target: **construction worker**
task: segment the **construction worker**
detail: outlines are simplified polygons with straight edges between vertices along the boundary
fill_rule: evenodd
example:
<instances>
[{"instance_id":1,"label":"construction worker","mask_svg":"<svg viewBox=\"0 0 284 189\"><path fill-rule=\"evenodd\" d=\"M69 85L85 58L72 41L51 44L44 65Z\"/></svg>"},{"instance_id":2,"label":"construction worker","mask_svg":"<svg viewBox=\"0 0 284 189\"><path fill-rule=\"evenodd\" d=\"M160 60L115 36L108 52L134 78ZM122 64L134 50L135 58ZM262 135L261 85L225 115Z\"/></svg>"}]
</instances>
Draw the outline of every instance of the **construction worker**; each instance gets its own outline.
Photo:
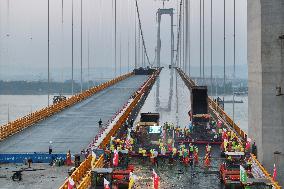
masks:
<instances>
[{"instance_id":1,"label":"construction worker","mask_svg":"<svg viewBox=\"0 0 284 189\"><path fill-rule=\"evenodd\" d=\"M198 151L199 151L197 146L196 148L195 146L194 155L194 163L196 166L199 162Z\"/></svg>"},{"instance_id":2,"label":"construction worker","mask_svg":"<svg viewBox=\"0 0 284 189\"><path fill-rule=\"evenodd\" d=\"M150 152L150 161L152 164L153 166L154 164L154 149L151 149Z\"/></svg>"},{"instance_id":3,"label":"construction worker","mask_svg":"<svg viewBox=\"0 0 284 189\"><path fill-rule=\"evenodd\" d=\"M142 150L144 149L140 147L138 150L139 155L142 155Z\"/></svg>"},{"instance_id":4,"label":"construction worker","mask_svg":"<svg viewBox=\"0 0 284 189\"><path fill-rule=\"evenodd\" d=\"M210 147L209 142L206 146L206 155L207 153L210 157L211 155L211 145Z\"/></svg>"},{"instance_id":5,"label":"construction worker","mask_svg":"<svg viewBox=\"0 0 284 189\"><path fill-rule=\"evenodd\" d=\"M224 151L227 151L228 142L227 139L224 139L224 143L223 141L224 145Z\"/></svg>"},{"instance_id":6,"label":"construction worker","mask_svg":"<svg viewBox=\"0 0 284 189\"><path fill-rule=\"evenodd\" d=\"M52 141L50 141L49 144L49 154L53 153L52 152Z\"/></svg>"},{"instance_id":7,"label":"construction worker","mask_svg":"<svg viewBox=\"0 0 284 189\"><path fill-rule=\"evenodd\" d=\"M184 161L183 160L183 149L181 147L178 152L178 154L180 162Z\"/></svg>"},{"instance_id":8,"label":"construction worker","mask_svg":"<svg viewBox=\"0 0 284 189\"><path fill-rule=\"evenodd\" d=\"M71 153L69 149L66 155L66 164L67 166L71 166L72 164L71 157Z\"/></svg>"},{"instance_id":9,"label":"construction worker","mask_svg":"<svg viewBox=\"0 0 284 189\"><path fill-rule=\"evenodd\" d=\"M251 172L252 166L252 160L250 156L249 159L247 161L247 169L250 173Z\"/></svg>"},{"instance_id":10,"label":"construction worker","mask_svg":"<svg viewBox=\"0 0 284 189\"><path fill-rule=\"evenodd\" d=\"M188 154L186 154L185 156L184 154L183 162L185 166L188 166L190 160Z\"/></svg>"},{"instance_id":11,"label":"construction worker","mask_svg":"<svg viewBox=\"0 0 284 189\"><path fill-rule=\"evenodd\" d=\"M205 167L209 167L210 165L210 156L207 152L204 158L204 165Z\"/></svg>"},{"instance_id":12,"label":"construction worker","mask_svg":"<svg viewBox=\"0 0 284 189\"><path fill-rule=\"evenodd\" d=\"M99 127L102 127L102 122L101 117L99 121L98 120Z\"/></svg>"},{"instance_id":13,"label":"construction worker","mask_svg":"<svg viewBox=\"0 0 284 189\"><path fill-rule=\"evenodd\" d=\"M178 154L177 153L177 149L174 147L173 146L172 153L174 155Z\"/></svg>"},{"instance_id":14,"label":"construction worker","mask_svg":"<svg viewBox=\"0 0 284 189\"><path fill-rule=\"evenodd\" d=\"M147 153L146 149L142 149L143 162L145 163L147 158Z\"/></svg>"},{"instance_id":15,"label":"construction worker","mask_svg":"<svg viewBox=\"0 0 284 189\"><path fill-rule=\"evenodd\" d=\"M154 166L155 164L157 168L158 166L158 153L155 149L153 153L154 157Z\"/></svg>"},{"instance_id":16,"label":"construction worker","mask_svg":"<svg viewBox=\"0 0 284 189\"><path fill-rule=\"evenodd\" d=\"M190 154L189 152L190 156L193 156L194 151L194 147L192 143L191 142L189 146L189 150Z\"/></svg>"}]
</instances>

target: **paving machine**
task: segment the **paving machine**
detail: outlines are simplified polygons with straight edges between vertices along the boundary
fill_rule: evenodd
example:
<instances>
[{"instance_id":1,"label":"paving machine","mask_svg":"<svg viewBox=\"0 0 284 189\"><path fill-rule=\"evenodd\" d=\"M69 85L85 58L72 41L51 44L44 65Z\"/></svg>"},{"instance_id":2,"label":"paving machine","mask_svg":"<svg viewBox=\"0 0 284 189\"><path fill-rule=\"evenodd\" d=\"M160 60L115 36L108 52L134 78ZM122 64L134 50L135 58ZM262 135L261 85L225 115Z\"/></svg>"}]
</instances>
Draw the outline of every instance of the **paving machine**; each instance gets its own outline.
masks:
<instances>
[{"instance_id":1,"label":"paving machine","mask_svg":"<svg viewBox=\"0 0 284 189\"><path fill-rule=\"evenodd\" d=\"M137 125L136 129L141 140L144 140L141 142L145 145L143 146L147 146L147 144L155 144L159 140L162 130L162 126L159 126L159 120L160 116L159 113L152 113L148 112L150 113L141 113L140 121Z\"/></svg>"},{"instance_id":2,"label":"paving machine","mask_svg":"<svg viewBox=\"0 0 284 189\"><path fill-rule=\"evenodd\" d=\"M225 187L228 188L236 187L240 186L240 164L241 166L244 162L244 152L225 152L225 157L226 157L224 161L220 166L219 170L220 174L220 181L224 183Z\"/></svg>"}]
</instances>

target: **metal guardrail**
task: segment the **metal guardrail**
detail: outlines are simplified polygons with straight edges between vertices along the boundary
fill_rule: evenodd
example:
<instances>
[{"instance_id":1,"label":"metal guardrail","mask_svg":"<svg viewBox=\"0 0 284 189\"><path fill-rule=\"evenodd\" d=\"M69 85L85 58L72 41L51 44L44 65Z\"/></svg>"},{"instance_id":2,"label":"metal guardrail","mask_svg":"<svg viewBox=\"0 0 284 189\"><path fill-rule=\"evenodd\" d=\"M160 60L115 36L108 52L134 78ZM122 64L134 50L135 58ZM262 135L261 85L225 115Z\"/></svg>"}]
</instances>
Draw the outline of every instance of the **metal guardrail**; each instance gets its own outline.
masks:
<instances>
[{"instance_id":1,"label":"metal guardrail","mask_svg":"<svg viewBox=\"0 0 284 189\"><path fill-rule=\"evenodd\" d=\"M236 123L234 123L231 117L214 101L209 97L208 98L208 102L212 109L219 113L219 116L223 118L234 130L241 138L242 141L246 141L248 136ZM270 180L272 184L275 189L281 189L281 186L277 183L279 182L274 181L271 176L267 171L260 163L257 159L252 153L251 156L253 160L258 166L264 174L266 177L266 178ZM177 68L176 68L181 77L185 82L185 83L189 88L192 86L196 86L195 82L186 75L181 69Z\"/></svg>"},{"instance_id":2,"label":"metal guardrail","mask_svg":"<svg viewBox=\"0 0 284 189\"><path fill-rule=\"evenodd\" d=\"M114 126L106 136L100 145L100 148L104 148L108 145L111 138L120 128L127 119L130 114L132 110L137 104L143 95L154 83L158 74L160 73L160 70L159 70L153 74L143 85L141 89L138 91L140 91L134 98L134 99L125 111L124 113L119 119ZM85 161L81 163L79 167L75 170L71 176L75 183L78 189L85 189L90 187L91 183L91 158L92 160L91 154ZM103 156L100 156L99 160L98 160L94 166L95 168L103 167ZM64 183L59 189L67 189L68 187L68 178Z\"/></svg>"},{"instance_id":3,"label":"metal guardrail","mask_svg":"<svg viewBox=\"0 0 284 189\"><path fill-rule=\"evenodd\" d=\"M26 128L31 126L38 122L43 120L67 108L88 98L96 93L101 91L110 86L115 84L120 81L125 79L133 75L133 72L126 74L113 79L109 81L103 83L97 86L91 88L79 94L77 94L69 98L68 99L44 108L38 111L33 112L29 114L14 121L8 123L4 125L0 126L0 142L8 137L13 135L25 129Z\"/></svg>"}]
</instances>

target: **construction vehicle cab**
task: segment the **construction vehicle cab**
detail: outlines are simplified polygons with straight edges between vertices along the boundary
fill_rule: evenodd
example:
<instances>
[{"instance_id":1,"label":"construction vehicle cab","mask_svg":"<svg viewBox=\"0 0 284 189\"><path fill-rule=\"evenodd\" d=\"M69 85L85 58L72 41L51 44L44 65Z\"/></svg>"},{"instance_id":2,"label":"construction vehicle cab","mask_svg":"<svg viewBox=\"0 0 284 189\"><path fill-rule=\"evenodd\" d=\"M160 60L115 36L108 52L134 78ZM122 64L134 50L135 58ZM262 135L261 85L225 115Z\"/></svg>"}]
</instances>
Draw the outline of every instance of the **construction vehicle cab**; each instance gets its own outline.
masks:
<instances>
[{"instance_id":1,"label":"construction vehicle cab","mask_svg":"<svg viewBox=\"0 0 284 189\"><path fill-rule=\"evenodd\" d=\"M138 123L136 128L138 132L142 135L144 140L148 143L153 143L157 142L160 137L162 130L162 126L159 126L159 120L160 116L159 113L141 113L140 122Z\"/></svg>"},{"instance_id":2,"label":"construction vehicle cab","mask_svg":"<svg viewBox=\"0 0 284 189\"><path fill-rule=\"evenodd\" d=\"M91 176L91 189L104 189L104 179L106 179L109 183L109 187L112 189L112 188L121 189L127 189L129 184L129 174L130 172L125 170L124 172L119 171L116 167L116 169L110 168L94 168L96 169L92 169Z\"/></svg>"},{"instance_id":3,"label":"construction vehicle cab","mask_svg":"<svg viewBox=\"0 0 284 189\"><path fill-rule=\"evenodd\" d=\"M221 164L219 169L220 175L220 181L223 182L226 187L230 188L234 186L239 186L240 184L240 166L243 162L244 158L244 152L225 152L225 156L226 158L222 164Z\"/></svg>"},{"instance_id":4,"label":"construction vehicle cab","mask_svg":"<svg viewBox=\"0 0 284 189\"><path fill-rule=\"evenodd\" d=\"M58 102L65 101L67 98L65 96L61 95L56 95L58 96L54 96L53 99L53 104L60 103Z\"/></svg>"},{"instance_id":5,"label":"construction vehicle cab","mask_svg":"<svg viewBox=\"0 0 284 189\"><path fill-rule=\"evenodd\" d=\"M113 185L117 186L119 188L126 188L128 187L129 179L130 172L133 172L134 168L134 166L129 164L129 155L128 150L121 150L118 152L119 160L118 166L114 167L113 168L112 177ZM111 159L113 159L112 157Z\"/></svg>"},{"instance_id":6,"label":"construction vehicle cab","mask_svg":"<svg viewBox=\"0 0 284 189\"><path fill-rule=\"evenodd\" d=\"M112 177L113 169L111 168L93 168L91 174L91 189L104 189L104 179L106 179L109 183L110 181L110 188L112 185Z\"/></svg>"}]
</instances>

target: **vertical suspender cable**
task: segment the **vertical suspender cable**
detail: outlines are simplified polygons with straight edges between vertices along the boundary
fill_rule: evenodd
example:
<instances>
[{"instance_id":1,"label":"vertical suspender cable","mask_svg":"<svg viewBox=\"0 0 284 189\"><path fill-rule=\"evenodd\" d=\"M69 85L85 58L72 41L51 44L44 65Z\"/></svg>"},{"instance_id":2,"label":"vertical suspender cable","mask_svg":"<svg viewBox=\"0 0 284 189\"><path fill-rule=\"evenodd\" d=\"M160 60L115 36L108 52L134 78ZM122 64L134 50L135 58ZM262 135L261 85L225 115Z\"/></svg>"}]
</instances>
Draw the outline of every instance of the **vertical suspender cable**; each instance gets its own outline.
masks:
<instances>
[{"instance_id":1,"label":"vertical suspender cable","mask_svg":"<svg viewBox=\"0 0 284 189\"><path fill-rule=\"evenodd\" d=\"M130 49L129 44L129 36L128 34L128 38L127 49L127 72L131 71L130 70L130 56L129 47Z\"/></svg>"},{"instance_id":2,"label":"vertical suspender cable","mask_svg":"<svg viewBox=\"0 0 284 189\"><path fill-rule=\"evenodd\" d=\"M72 46L71 44L72 48L72 62L71 60L72 64L72 69L71 73L72 71L72 75L71 78L72 76L72 81L71 86L72 96L74 93L74 3L73 1L75 0L72 0L72 38L71 42L72 40Z\"/></svg>"},{"instance_id":3,"label":"vertical suspender cable","mask_svg":"<svg viewBox=\"0 0 284 189\"><path fill-rule=\"evenodd\" d=\"M134 22L135 30L134 32L135 34L134 38L135 37L134 41L135 55L135 69L137 69L137 30L136 15L136 10L134 14L135 20L134 19L135 23Z\"/></svg>"},{"instance_id":4,"label":"vertical suspender cable","mask_svg":"<svg viewBox=\"0 0 284 189\"><path fill-rule=\"evenodd\" d=\"M224 73L223 78L224 76L223 81L223 106L224 104L225 97L226 87L226 75L225 77L226 72L225 74L226 68L226 5L225 1L227 0L224 0Z\"/></svg>"},{"instance_id":5,"label":"vertical suspender cable","mask_svg":"<svg viewBox=\"0 0 284 189\"><path fill-rule=\"evenodd\" d=\"M189 17L188 19L188 0L186 0L185 3L185 73L187 72L188 56L188 32L189 34L188 29L189 31L188 21Z\"/></svg>"},{"instance_id":6,"label":"vertical suspender cable","mask_svg":"<svg viewBox=\"0 0 284 189\"><path fill-rule=\"evenodd\" d=\"M138 29L139 34L138 35L138 66L139 64L140 66L137 67L140 67L141 65L140 64L140 33Z\"/></svg>"},{"instance_id":7,"label":"vertical suspender cable","mask_svg":"<svg viewBox=\"0 0 284 189\"><path fill-rule=\"evenodd\" d=\"M61 3L61 10L62 8L61 13L61 20L62 24L64 20L64 15L63 17L64 11L63 13L64 5L64 0L62 0Z\"/></svg>"},{"instance_id":8,"label":"vertical suspender cable","mask_svg":"<svg viewBox=\"0 0 284 189\"><path fill-rule=\"evenodd\" d=\"M81 0L81 28L80 27L81 31L81 59L80 68L81 74L80 72L81 82L81 94L83 90L83 74L82 76L83 72L82 68L83 60L83 46L82 48L83 42L83 38L82 34L83 28L82 29L83 23L83 6L82 8L83 3L82 2L84 0Z\"/></svg>"},{"instance_id":9,"label":"vertical suspender cable","mask_svg":"<svg viewBox=\"0 0 284 189\"><path fill-rule=\"evenodd\" d=\"M114 46L116 47L114 47L115 53L115 63L114 61L115 67L115 78L117 75L117 61L116 63L117 57L117 47L116 49L117 45L117 2L118 1L114 0L115 4L114 5L114 10L115 8L114 13L115 11L114 19L114 23L115 27L114 31L115 33L114 38L115 36L115 42Z\"/></svg>"},{"instance_id":10,"label":"vertical suspender cable","mask_svg":"<svg viewBox=\"0 0 284 189\"><path fill-rule=\"evenodd\" d=\"M130 39L129 35L130 35L129 29L130 31L130 25L129 27L130 23L130 15L131 17L130 12L130 7L129 0L128 0L127 5L127 16L128 14L127 23L128 28L129 26L128 30L127 35L128 33L127 38L127 71L128 73L130 69L129 68L130 65L128 64L130 63L129 60L130 62L129 57L129 37Z\"/></svg>"},{"instance_id":11,"label":"vertical suspender cable","mask_svg":"<svg viewBox=\"0 0 284 189\"><path fill-rule=\"evenodd\" d=\"M191 65L191 61L190 63L191 59L191 38L190 40L191 34L191 25L190 27L191 23L191 2L192 1L188 0L188 7L189 5L188 10L189 10L188 17L188 28L189 26L188 33L188 47L189 45L188 50L188 74L190 77Z\"/></svg>"},{"instance_id":12,"label":"vertical suspender cable","mask_svg":"<svg viewBox=\"0 0 284 189\"><path fill-rule=\"evenodd\" d=\"M234 0L234 36L233 34L234 38L234 62L233 73L234 71L233 76L233 83L232 81L233 87L233 124L235 120L235 93L234 88L235 78L236 80L235 75L235 69L236 65L235 67L236 61L236 39L235 41L236 36L235 38L236 32L236 6L235 8L236 4L236 1Z\"/></svg>"},{"instance_id":13,"label":"vertical suspender cable","mask_svg":"<svg viewBox=\"0 0 284 189\"><path fill-rule=\"evenodd\" d=\"M10 0L7 0L7 35L6 33L7 41L6 47L7 51L7 62L9 65L10 61L10 55L9 57L10 51L10 35L11 37L10 32Z\"/></svg>"},{"instance_id":14,"label":"vertical suspender cable","mask_svg":"<svg viewBox=\"0 0 284 189\"><path fill-rule=\"evenodd\" d=\"M120 37L119 42L119 54L120 52L119 57L119 73L121 76L122 72L121 68L122 60L122 54L121 41L121 32L119 36Z\"/></svg>"},{"instance_id":15,"label":"vertical suspender cable","mask_svg":"<svg viewBox=\"0 0 284 189\"><path fill-rule=\"evenodd\" d=\"M213 50L213 20L212 22L213 16L213 6L212 2L214 1L211 0L211 12L210 10L211 18L210 17L211 21L210 28L211 26L210 33L210 41L211 39L210 46L211 46L210 49L211 53L210 51L211 64L210 71L211 71L210 75L211 85L211 96L213 96L213 52L212 54Z\"/></svg>"},{"instance_id":16,"label":"vertical suspender cable","mask_svg":"<svg viewBox=\"0 0 284 189\"><path fill-rule=\"evenodd\" d=\"M50 12L49 14L50 10L50 4L49 0L48 1L48 42L47 40L48 46L48 52L47 56L48 68L48 106L49 106L50 90L50 42L49 44L50 40L50 36L49 34L50 30L49 32L50 28L49 29L50 25L50 20L49 16L50 18Z\"/></svg>"},{"instance_id":17,"label":"vertical suspender cable","mask_svg":"<svg viewBox=\"0 0 284 189\"><path fill-rule=\"evenodd\" d=\"M205 83L204 84L205 80L205 58L204 54L205 56L205 30L204 32L205 26L205 20L204 16L205 18L205 12L204 14L205 9L203 8L205 8L205 4L204 0L203 0L203 4L202 13L203 17L202 15L202 62L203 62L202 66L203 72L202 70L203 76L203 86Z\"/></svg>"},{"instance_id":18,"label":"vertical suspender cable","mask_svg":"<svg viewBox=\"0 0 284 189\"><path fill-rule=\"evenodd\" d=\"M88 46L87 52L88 50L87 54L88 53L87 65L88 63L87 67L88 66L87 74L87 78L88 82L87 80L88 86L88 90L90 87L90 41L89 43L90 39L89 32L88 30L88 44L87 42Z\"/></svg>"},{"instance_id":19,"label":"vertical suspender cable","mask_svg":"<svg viewBox=\"0 0 284 189\"><path fill-rule=\"evenodd\" d=\"M183 27L183 38L182 43L183 41L182 46L183 44L182 52L182 56L183 54L182 58L183 66L183 70L186 71L185 68L185 22L186 24L185 19L185 3L183 3L183 25L182 23Z\"/></svg>"},{"instance_id":20,"label":"vertical suspender cable","mask_svg":"<svg viewBox=\"0 0 284 189\"><path fill-rule=\"evenodd\" d=\"M200 79L201 79L202 71L201 72L202 68L201 67L202 67L201 63L202 65L202 56L201 52L202 54L201 50L202 46L201 39L201 24L202 14L201 16L202 12L201 14L202 10L202 1L200 0L200 23L199 21L200 27L200 36L199 34L200 40L200 48L199 52L200 56Z\"/></svg>"},{"instance_id":21,"label":"vertical suspender cable","mask_svg":"<svg viewBox=\"0 0 284 189\"><path fill-rule=\"evenodd\" d=\"M64 27L63 23L64 19L63 21L64 18L63 13L64 4L63 0L61 2L61 49L62 47L61 52L62 52L61 57L61 61L63 64L64 60L64 29L63 25ZM63 77L63 71L61 71L62 82L64 82ZM63 84L62 86L61 93L63 93Z\"/></svg>"},{"instance_id":22,"label":"vertical suspender cable","mask_svg":"<svg viewBox=\"0 0 284 189\"><path fill-rule=\"evenodd\" d=\"M181 22L180 29L180 46L179 50L180 58L179 57L180 62L180 66L183 70L182 57L182 48L183 32L184 32L183 29L183 2L185 1L181 0L180 9L180 24Z\"/></svg>"}]
</instances>

